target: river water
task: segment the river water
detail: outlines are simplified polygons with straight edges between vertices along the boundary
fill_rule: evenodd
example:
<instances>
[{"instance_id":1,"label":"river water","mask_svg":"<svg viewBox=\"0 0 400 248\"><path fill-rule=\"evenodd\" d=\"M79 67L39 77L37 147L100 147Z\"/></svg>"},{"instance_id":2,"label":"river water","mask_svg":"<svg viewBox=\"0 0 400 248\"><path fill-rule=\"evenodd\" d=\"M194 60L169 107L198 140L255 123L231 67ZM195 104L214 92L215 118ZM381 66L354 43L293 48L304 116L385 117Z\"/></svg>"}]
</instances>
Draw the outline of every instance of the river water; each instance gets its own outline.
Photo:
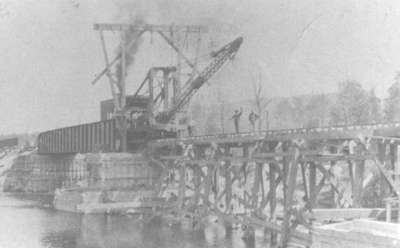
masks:
<instances>
[{"instance_id":1,"label":"river water","mask_svg":"<svg viewBox=\"0 0 400 248\"><path fill-rule=\"evenodd\" d=\"M242 235L241 230L235 230L230 233L226 233L224 228L218 224L211 224L202 230L194 230L184 225L171 225L157 221L145 223L136 217L96 215L84 215L69 213L53 210L44 198L33 197L0 193L0 248L132 248L181 248L219 247L230 248L268 247L259 237L256 242L246 242L241 239Z\"/></svg>"}]
</instances>

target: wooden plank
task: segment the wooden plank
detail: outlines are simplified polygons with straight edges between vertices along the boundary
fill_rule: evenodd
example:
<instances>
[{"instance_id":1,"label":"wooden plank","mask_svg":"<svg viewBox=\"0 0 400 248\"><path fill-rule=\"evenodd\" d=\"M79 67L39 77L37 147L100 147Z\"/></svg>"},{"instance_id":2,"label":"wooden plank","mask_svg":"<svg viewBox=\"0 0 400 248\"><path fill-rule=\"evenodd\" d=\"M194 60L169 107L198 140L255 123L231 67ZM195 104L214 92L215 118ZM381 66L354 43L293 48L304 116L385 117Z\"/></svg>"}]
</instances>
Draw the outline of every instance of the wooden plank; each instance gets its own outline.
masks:
<instances>
[{"instance_id":1,"label":"wooden plank","mask_svg":"<svg viewBox=\"0 0 400 248\"><path fill-rule=\"evenodd\" d=\"M254 180L252 190L251 200L253 208L257 208L258 199L258 195L260 187L261 182L262 170L262 164L258 164L254 165L256 166L254 173Z\"/></svg>"},{"instance_id":2,"label":"wooden plank","mask_svg":"<svg viewBox=\"0 0 400 248\"><path fill-rule=\"evenodd\" d=\"M374 155L370 154L366 154L364 155L331 155L311 156L307 156L302 158L301 160L302 162L306 162L313 161L319 163L324 163L334 161L344 161L351 160L355 161L370 160L374 158Z\"/></svg>"},{"instance_id":3,"label":"wooden plank","mask_svg":"<svg viewBox=\"0 0 400 248\"><path fill-rule=\"evenodd\" d=\"M395 194L398 196L400 195L399 192L399 191L396 187L394 182L391 177L391 176L387 171L383 165L376 159L375 158L375 163L383 176L384 176L387 182Z\"/></svg>"},{"instance_id":4,"label":"wooden plank","mask_svg":"<svg viewBox=\"0 0 400 248\"><path fill-rule=\"evenodd\" d=\"M211 142L219 144L240 144L253 143L256 141L266 140L271 141L279 141L286 142L295 139L320 140L345 140L358 138L360 134L364 134L364 136L370 136L374 130L372 127L366 127L364 128L360 127L344 128L346 127L339 128L325 127L327 128L305 129L277 130L263 131L264 132L235 133L212 135L188 137L177 139L164 139L151 142L151 146L159 146L170 145L175 143L186 142L193 144L210 144Z\"/></svg>"},{"instance_id":5,"label":"wooden plank","mask_svg":"<svg viewBox=\"0 0 400 248\"><path fill-rule=\"evenodd\" d=\"M319 193L325 184L326 177L323 177L318 184L314 188L314 190L310 191L310 198L308 204L307 204L309 209L312 210L315 206L317 201L317 197Z\"/></svg>"},{"instance_id":6,"label":"wooden plank","mask_svg":"<svg viewBox=\"0 0 400 248\"><path fill-rule=\"evenodd\" d=\"M213 168L210 166L208 166L207 169L207 174L205 176L205 180L203 180L204 195L207 200L208 203L209 199L211 188L213 173Z\"/></svg>"},{"instance_id":7,"label":"wooden plank","mask_svg":"<svg viewBox=\"0 0 400 248\"><path fill-rule=\"evenodd\" d=\"M382 200L386 197L387 197L389 190L389 188L384 175L381 172L380 177L380 193L379 191L380 196L380 200ZM386 148L387 144L385 143L378 143L377 146L377 160L382 164L384 163L386 154Z\"/></svg>"},{"instance_id":8,"label":"wooden plank","mask_svg":"<svg viewBox=\"0 0 400 248\"><path fill-rule=\"evenodd\" d=\"M280 163L280 161L275 159L269 158L271 159L265 158L254 158L235 156L220 156L218 159L221 161L228 161L242 163L255 163L253 162L260 163Z\"/></svg>"},{"instance_id":9,"label":"wooden plank","mask_svg":"<svg viewBox=\"0 0 400 248\"><path fill-rule=\"evenodd\" d=\"M253 153L252 157L255 158L261 158L259 159L269 158L280 157L287 156L291 155L287 152L256 152L258 153Z\"/></svg>"},{"instance_id":10,"label":"wooden plank","mask_svg":"<svg viewBox=\"0 0 400 248\"><path fill-rule=\"evenodd\" d=\"M93 25L94 30L101 30L106 31L104 30L113 31L122 31L133 30L137 32L144 31L159 32L157 31L168 32L190 32L194 33L203 32L207 32L207 27L198 25L139 25L123 23L97 23Z\"/></svg>"},{"instance_id":11,"label":"wooden plank","mask_svg":"<svg viewBox=\"0 0 400 248\"><path fill-rule=\"evenodd\" d=\"M232 183L233 181L231 175L231 170L229 169L230 165L230 161L226 161L225 168L225 174L224 172L225 180L225 193L226 191L225 203L227 207L227 208L231 205L232 195ZM229 150L226 150L226 153L229 153Z\"/></svg>"},{"instance_id":12,"label":"wooden plank","mask_svg":"<svg viewBox=\"0 0 400 248\"><path fill-rule=\"evenodd\" d=\"M362 205L362 199L363 183L365 167L365 161L363 160L357 160L359 161L355 161L354 178L353 199L353 206L356 207L361 207ZM365 148L361 145L359 143L356 147L356 154L359 155L363 153L364 149Z\"/></svg>"},{"instance_id":13,"label":"wooden plank","mask_svg":"<svg viewBox=\"0 0 400 248\"><path fill-rule=\"evenodd\" d=\"M292 209L294 200L294 192L296 187L299 152L299 149L296 147L291 148L292 156L289 162L289 166L288 179L287 183L288 183L286 196L284 199L284 217L282 226L281 244L282 247L287 247L290 237L292 233L290 226L290 222Z\"/></svg>"},{"instance_id":14,"label":"wooden plank","mask_svg":"<svg viewBox=\"0 0 400 248\"><path fill-rule=\"evenodd\" d=\"M391 165L392 179L394 184L396 188L400 189L400 184L399 178L400 174L400 169L398 163L398 144L396 143L392 143L388 146L390 146L390 153L389 153Z\"/></svg>"},{"instance_id":15,"label":"wooden plank","mask_svg":"<svg viewBox=\"0 0 400 248\"><path fill-rule=\"evenodd\" d=\"M186 184L185 180L186 166L182 165L181 165L179 169L179 184L178 201L178 205L181 209L183 207L185 195Z\"/></svg>"},{"instance_id":16,"label":"wooden plank","mask_svg":"<svg viewBox=\"0 0 400 248\"><path fill-rule=\"evenodd\" d=\"M305 198L306 201L308 201L309 197L307 181L306 172L306 165L305 163L301 163L301 171L303 183Z\"/></svg>"},{"instance_id":17,"label":"wooden plank","mask_svg":"<svg viewBox=\"0 0 400 248\"><path fill-rule=\"evenodd\" d=\"M274 223L276 220L276 214L275 214L277 203L276 189L279 182L276 177L276 170L274 165L273 164L269 164L269 183L270 181L269 187L269 191L268 195L270 199L270 221ZM272 245L276 245L277 243L277 232L271 232L270 237L270 244Z\"/></svg>"},{"instance_id":18,"label":"wooden plank","mask_svg":"<svg viewBox=\"0 0 400 248\"><path fill-rule=\"evenodd\" d=\"M346 209L338 208L336 209L313 209L311 218L314 220L318 222L331 221L338 221L346 219L350 219L371 218L375 218L380 214L384 212L386 210L383 208L348 208Z\"/></svg>"}]
</instances>

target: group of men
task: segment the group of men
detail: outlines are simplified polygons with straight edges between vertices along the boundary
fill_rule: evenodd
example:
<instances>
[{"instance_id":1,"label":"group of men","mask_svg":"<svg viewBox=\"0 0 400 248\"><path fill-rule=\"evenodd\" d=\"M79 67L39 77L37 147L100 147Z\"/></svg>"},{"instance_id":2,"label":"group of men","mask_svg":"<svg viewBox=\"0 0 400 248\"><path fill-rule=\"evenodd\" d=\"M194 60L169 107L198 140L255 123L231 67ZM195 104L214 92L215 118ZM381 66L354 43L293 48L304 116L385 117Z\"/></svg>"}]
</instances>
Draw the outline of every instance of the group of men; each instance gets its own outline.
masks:
<instances>
[{"instance_id":1,"label":"group of men","mask_svg":"<svg viewBox=\"0 0 400 248\"><path fill-rule=\"evenodd\" d=\"M235 110L233 115L232 117L233 123L234 121L235 132L238 133L239 133L239 125L241 116L243 111L242 112L242 108L239 109L241 110ZM253 111L251 111L248 117L248 119L251 125L252 129L252 131L256 131L255 130L256 121L259 119L259 115L257 114Z\"/></svg>"},{"instance_id":2,"label":"group of men","mask_svg":"<svg viewBox=\"0 0 400 248\"><path fill-rule=\"evenodd\" d=\"M239 133L239 127L240 121L242 114L243 111L241 107L239 111L239 109L235 110L233 115L231 119L233 120L235 131L237 133ZM257 114L253 111L251 111L248 117L248 119L251 125L252 131L255 131L256 127L256 123L259 118L260 118L258 114ZM187 124L187 128L188 136L193 136L194 133L195 123L192 119L190 119Z\"/></svg>"}]
</instances>

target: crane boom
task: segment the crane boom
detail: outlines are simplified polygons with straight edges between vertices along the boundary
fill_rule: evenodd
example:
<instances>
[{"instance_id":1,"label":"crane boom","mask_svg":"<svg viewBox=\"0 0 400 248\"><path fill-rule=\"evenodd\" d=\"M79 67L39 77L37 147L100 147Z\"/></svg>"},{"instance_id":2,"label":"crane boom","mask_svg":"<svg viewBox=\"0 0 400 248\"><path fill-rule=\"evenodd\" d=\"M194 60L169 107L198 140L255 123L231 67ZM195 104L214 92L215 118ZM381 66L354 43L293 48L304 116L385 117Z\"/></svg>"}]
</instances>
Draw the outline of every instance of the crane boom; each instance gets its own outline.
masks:
<instances>
[{"instance_id":1,"label":"crane boom","mask_svg":"<svg viewBox=\"0 0 400 248\"><path fill-rule=\"evenodd\" d=\"M189 101L201 86L206 82L225 64L227 60L233 58L239 49L243 41L243 37L239 37L212 54L213 58L212 62L194 79L190 79L185 83L183 92L181 93L176 102L170 109L159 114L156 119L160 122L166 123L173 119L176 113L182 109Z\"/></svg>"}]
</instances>

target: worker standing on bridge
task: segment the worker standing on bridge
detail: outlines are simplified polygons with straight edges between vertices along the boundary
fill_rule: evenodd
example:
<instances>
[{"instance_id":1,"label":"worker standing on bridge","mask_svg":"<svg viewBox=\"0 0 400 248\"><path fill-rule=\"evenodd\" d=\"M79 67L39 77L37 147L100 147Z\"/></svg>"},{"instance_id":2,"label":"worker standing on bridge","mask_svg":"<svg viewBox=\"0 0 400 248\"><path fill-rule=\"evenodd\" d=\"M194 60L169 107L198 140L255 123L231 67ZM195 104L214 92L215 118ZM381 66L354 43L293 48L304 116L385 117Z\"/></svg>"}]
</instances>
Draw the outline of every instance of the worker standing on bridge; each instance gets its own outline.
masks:
<instances>
[{"instance_id":1,"label":"worker standing on bridge","mask_svg":"<svg viewBox=\"0 0 400 248\"><path fill-rule=\"evenodd\" d=\"M258 116L254 111L250 111L252 112L250 113L248 118L252 128L252 131L255 132L255 126L256 122L259 118L259 114Z\"/></svg>"},{"instance_id":2,"label":"worker standing on bridge","mask_svg":"<svg viewBox=\"0 0 400 248\"><path fill-rule=\"evenodd\" d=\"M188 136L193 136L194 134L195 125L197 124L195 122L192 118L188 121L187 126Z\"/></svg>"},{"instance_id":3,"label":"worker standing on bridge","mask_svg":"<svg viewBox=\"0 0 400 248\"><path fill-rule=\"evenodd\" d=\"M234 116L233 114L232 118L234 122L235 130L236 133L239 133L239 124L240 118L242 114L242 109L241 107L239 112L239 110L235 110L234 112Z\"/></svg>"}]
</instances>

